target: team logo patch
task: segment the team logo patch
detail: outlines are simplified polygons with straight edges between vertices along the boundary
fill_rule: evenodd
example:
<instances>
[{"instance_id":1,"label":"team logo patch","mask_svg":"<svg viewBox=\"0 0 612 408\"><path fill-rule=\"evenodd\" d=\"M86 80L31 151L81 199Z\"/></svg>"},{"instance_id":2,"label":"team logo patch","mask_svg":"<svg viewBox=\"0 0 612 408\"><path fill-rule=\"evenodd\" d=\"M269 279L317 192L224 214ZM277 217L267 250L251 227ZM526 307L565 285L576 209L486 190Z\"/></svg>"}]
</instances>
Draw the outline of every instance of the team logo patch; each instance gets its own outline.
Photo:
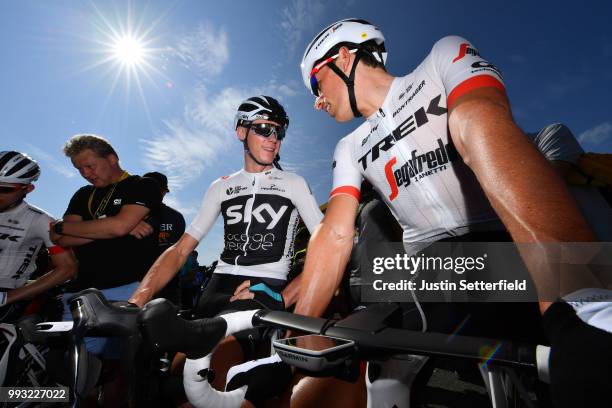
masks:
<instances>
[{"instance_id":1,"label":"team logo patch","mask_svg":"<svg viewBox=\"0 0 612 408\"><path fill-rule=\"evenodd\" d=\"M229 195L236 195L240 193L242 191L247 189L247 187L241 186L233 186L226 189L226 194Z\"/></svg>"},{"instance_id":2,"label":"team logo patch","mask_svg":"<svg viewBox=\"0 0 612 408\"><path fill-rule=\"evenodd\" d=\"M452 63L454 63L460 60L466 56L464 55L480 56L479 52L475 49L471 47L469 43L462 43L460 46L458 55L453 59Z\"/></svg>"}]
</instances>

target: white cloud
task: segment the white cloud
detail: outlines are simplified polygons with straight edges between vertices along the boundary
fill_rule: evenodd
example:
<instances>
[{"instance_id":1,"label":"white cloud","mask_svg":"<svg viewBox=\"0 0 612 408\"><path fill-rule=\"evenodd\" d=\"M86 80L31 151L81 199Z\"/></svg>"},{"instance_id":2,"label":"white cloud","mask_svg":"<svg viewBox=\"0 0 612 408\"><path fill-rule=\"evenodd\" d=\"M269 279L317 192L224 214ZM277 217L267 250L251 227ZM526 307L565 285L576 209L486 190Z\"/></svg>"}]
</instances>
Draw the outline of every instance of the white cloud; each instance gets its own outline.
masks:
<instances>
[{"instance_id":1,"label":"white cloud","mask_svg":"<svg viewBox=\"0 0 612 408\"><path fill-rule=\"evenodd\" d=\"M227 34L223 28L216 29L211 23L207 22L200 24L193 34L188 35L180 39L177 45L173 48L173 52L182 62L187 68L193 70L203 78L218 75L229 61L229 51Z\"/></svg>"},{"instance_id":2,"label":"white cloud","mask_svg":"<svg viewBox=\"0 0 612 408\"><path fill-rule=\"evenodd\" d=\"M323 13L324 9L324 5L321 1L305 0L294 0L280 11L281 28L283 32L283 37L288 49L289 53L293 54L298 47L307 46L304 42L311 39L304 38L304 33L313 31L315 24Z\"/></svg>"},{"instance_id":3,"label":"white cloud","mask_svg":"<svg viewBox=\"0 0 612 408\"><path fill-rule=\"evenodd\" d=\"M194 202L184 203L175 195L171 194L164 197L164 203L169 206L173 208L179 212L187 219L188 219L196 215L200 205L200 203Z\"/></svg>"},{"instance_id":4,"label":"white cloud","mask_svg":"<svg viewBox=\"0 0 612 408\"><path fill-rule=\"evenodd\" d=\"M69 166L64 164L50 154L46 152L39 148L32 145L28 145L28 154L33 158L38 161L44 166L48 167L53 171L64 177L73 178L77 176L77 171L73 168Z\"/></svg>"},{"instance_id":5,"label":"white cloud","mask_svg":"<svg viewBox=\"0 0 612 408\"><path fill-rule=\"evenodd\" d=\"M262 94L289 96L298 92L289 85L277 83L273 81L260 88L226 88L215 94L210 95L205 87L200 87L192 96L185 108L182 117L164 120L166 129L159 135L141 141L144 152L144 162L146 167L159 170L163 169L168 176L171 189L180 190L182 187L200 176L206 168L211 166L233 146L234 136L233 122L236 109L243 100L253 95Z\"/></svg>"},{"instance_id":6,"label":"white cloud","mask_svg":"<svg viewBox=\"0 0 612 408\"><path fill-rule=\"evenodd\" d=\"M608 140L608 141L612 140L612 124L609 122L605 122L581 133L578 137L579 142L589 149L589 146L596 146L601 144L605 141Z\"/></svg>"}]
</instances>

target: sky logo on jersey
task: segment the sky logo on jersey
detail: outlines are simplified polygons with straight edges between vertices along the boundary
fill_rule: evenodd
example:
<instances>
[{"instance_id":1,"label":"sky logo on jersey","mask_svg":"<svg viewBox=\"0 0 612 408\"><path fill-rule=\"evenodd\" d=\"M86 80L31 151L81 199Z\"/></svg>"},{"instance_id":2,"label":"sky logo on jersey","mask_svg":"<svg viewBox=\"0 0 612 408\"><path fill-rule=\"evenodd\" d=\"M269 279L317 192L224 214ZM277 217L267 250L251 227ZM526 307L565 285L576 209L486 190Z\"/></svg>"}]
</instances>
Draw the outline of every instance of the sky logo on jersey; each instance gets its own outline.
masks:
<instances>
[{"instance_id":1,"label":"sky logo on jersey","mask_svg":"<svg viewBox=\"0 0 612 408\"><path fill-rule=\"evenodd\" d=\"M388 183L391 189L391 194L387 197L392 201L399 195L398 187L403 186L404 188L409 186L413 180L417 182L423 178L444 170L449 162L456 160L459 156L454 146L451 141L445 145L441 139L437 139L438 148L419 154L416 149L411 152L411 158L398 168L393 169L397 162L397 157L391 158L384 166L385 175Z\"/></svg>"},{"instance_id":2,"label":"sky logo on jersey","mask_svg":"<svg viewBox=\"0 0 612 408\"><path fill-rule=\"evenodd\" d=\"M252 205L253 198L251 197L246 202L244 206L241 204L228 207L226 211L227 221L227 225L237 224L242 221L247 223L250 222L252 216L259 224L264 224L268 222L263 215L265 211L271 219L266 228L269 230L274 228L281 219L283 215L287 210L289 206L285 205L281 206L277 212L269 203L263 203L254 208ZM243 218L243 206L245 209Z\"/></svg>"},{"instance_id":3,"label":"sky logo on jersey","mask_svg":"<svg viewBox=\"0 0 612 408\"><path fill-rule=\"evenodd\" d=\"M370 163L374 163L380 156L380 150L387 151L393 147L396 143L415 130L429 122L427 115L441 116L447 113L447 109L439 105L441 98L441 94L432 99L426 109L422 107L417 110L406 119L398 125L398 127L389 134L373 145L371 149L366 152L358 161L362 166L363 170L366 170L368 166L368 157L370 157Z\"/></svg>"},{"instance_id":4,"label":"sky logo on jersey","mask_svg":"<svg viewBox=\"0 0 612 408\"><path fill-rule=\"evenodd\" d=\"M480 56L479 52L475 49L471 47L469 43L462 43L460 46L459 52L457 56L453 59L452 63L454 63L460 60L466 56L464 55Z\"/></svg>"}]
</instances>

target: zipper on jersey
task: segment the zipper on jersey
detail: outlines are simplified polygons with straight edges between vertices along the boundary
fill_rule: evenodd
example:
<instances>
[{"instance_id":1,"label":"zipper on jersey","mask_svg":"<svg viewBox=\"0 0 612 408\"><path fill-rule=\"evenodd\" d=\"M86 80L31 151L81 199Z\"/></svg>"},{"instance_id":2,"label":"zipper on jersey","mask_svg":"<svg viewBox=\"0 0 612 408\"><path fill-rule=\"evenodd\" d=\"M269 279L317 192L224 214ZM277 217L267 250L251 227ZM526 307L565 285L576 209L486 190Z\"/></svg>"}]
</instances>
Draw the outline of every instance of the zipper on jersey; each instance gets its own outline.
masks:
<instances>
[{"instance_id":1,"label":"zipper on jersey","mask_svg":"<svg viewBox=\"0 0 612 408\"><path fill-rule=\"evenodd\" d=\"M250 209L245 206L245 210L244 214L249 214L249 218L246 229L245 228L246 239L245 243L243 247L243 256L247 257L247 247L249 243L249 232L252 221L252 212L253 206L255 202L256 192L259 186L259 178L255 175L253 175L253 179L251 183L252 187L252 191L250 203ZM236 264L238 258L236 256Z\"/></svg>"}]
</instances>

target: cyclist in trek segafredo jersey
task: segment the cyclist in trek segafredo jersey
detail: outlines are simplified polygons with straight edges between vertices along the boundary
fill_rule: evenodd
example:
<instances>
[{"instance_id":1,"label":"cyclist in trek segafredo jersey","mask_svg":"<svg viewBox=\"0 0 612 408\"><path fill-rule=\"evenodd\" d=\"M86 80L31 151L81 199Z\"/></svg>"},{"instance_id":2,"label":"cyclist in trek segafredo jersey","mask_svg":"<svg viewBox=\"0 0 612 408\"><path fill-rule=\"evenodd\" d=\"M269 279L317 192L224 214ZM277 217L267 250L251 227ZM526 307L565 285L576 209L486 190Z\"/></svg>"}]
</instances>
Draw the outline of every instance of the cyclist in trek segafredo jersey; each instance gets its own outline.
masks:
<instances>
[{"instance_id":1,"label":"cyclist in trek segafredo jersey","mask_svg":"<svg viewBox=\"0 0 612 408\"><path fill-rule=\"evenodd\" d=\"M49 224L56 220L46 212L22 200L19 205L8 210L0 212L0 288L16 288L24 286L36 268L36 259L40 250L45 246L52 255L63 252L63 248L52 243L49 237Z\"/></svg>"},{"instance_id":2,"label":"cyclist in trek segafredo jersey","mask_svg":"<svg viewBox=\"0 0 612 408\"><path fill-rule=\"evenodd\" d=\"M276 169L272 169L259 173L249 173L243 169L233 174L217 179L205 194L202 205L195 219L185 232L198 240L202 239L210 229L220 213L223 217L225 245L214 273L250 276L286 280L292 256L295 234L300 216L311 233L322 217L320 210L305 181L301 176Z\"/></svg>"},{"instance_id":3,"label":"cyclist in trek segafredo jersey","mask_svg":"<svg viewBox=\"0 0 612 408\"><path fill-rule=\"evenodd\" d=\"M71 251L55 244L51 241L49 233L50 223L55 220L48 213L26 202L25 197L35 188L33 182L37 180L40 174L40 169L37 162L25 154L14 151L1 151L0 156L0 322L18 319L27 302L22 302L65 282L75 276L77 269L76 261ZM43 246L49 250L51 263L53 269L35 281L25 285L37 268L36 259Z\"/></svg>"},{"instance_id":4,"label":"cyclist in trek segafredo jersey","mask_svg":"<svg viewBox=\"0 0 612 408\"><path fill-rule=\"evenodd\" d=\"M463 94L475 88L489 86L504 88L499 70L481 57L477 50L466 39L450 35L438 41L423 62L411 73L403 77L395 78L381 108L358 128L340 141L335 150L333 167L333 188L330 196L340 193L348 193L359 198L359 189L363 178L369 180L387 204L404 229L403 238L404 242L431 241L461 235L474 230L499 230L503 227L484 194L475 176L457 153L448 132L447 106Z\"/></svg>"}]
</instances>

